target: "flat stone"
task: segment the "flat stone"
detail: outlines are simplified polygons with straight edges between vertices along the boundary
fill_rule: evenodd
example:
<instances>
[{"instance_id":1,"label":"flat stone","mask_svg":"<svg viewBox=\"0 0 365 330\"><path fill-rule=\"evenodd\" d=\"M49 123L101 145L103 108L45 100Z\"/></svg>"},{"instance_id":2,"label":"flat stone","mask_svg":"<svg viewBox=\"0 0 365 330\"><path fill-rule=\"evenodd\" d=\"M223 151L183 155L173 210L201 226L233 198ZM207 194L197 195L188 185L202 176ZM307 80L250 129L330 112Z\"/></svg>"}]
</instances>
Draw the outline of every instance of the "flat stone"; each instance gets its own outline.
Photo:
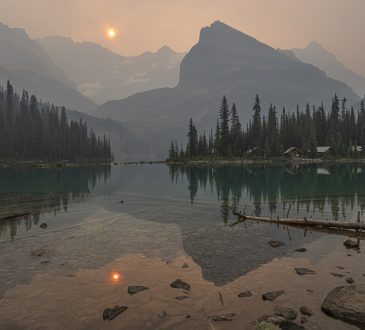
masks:
<instances>
[{"instance_id":1,"label":"flat stone","mask_svg":"<svg viewBox=\"0 0 365 330\"><path fill-rule=\"evenodd\" d=\"M305 248L299 248L294 251L298 252L305 252L308 250Z\"/></svg>"},{"instance_id":2,"label":"flat stone","mask_svg":"<svg viewBox=\"0 0 365 330\"><path fill-rule=\"evenodd\" d=\"M106 308L103 313L103 320L111 320L115 318L117 316L124 312L124 311L128 309L128 307L126 306L115 306L112 308Z\"/></svg>"},{"instance_id":3,"label":"flat stone","mask_svg":"<svg viewBox=\"0 0 365 330\"><path fill-rule=\"evenodd\" d=\"M301 314L308 316L311 316L313 313L311 309L309 307L305 306L301 306L300 309Z\"/></svg>"},{"instance_id":4,"label":"flat stone","mask_svg":"<svg viewBox=\"0 0 365 330\"><path fill-rule=\"evenodd\" d=\"M295 270L297 273L297 274L301 275L316 274L315 271L312 270L307 268L295 268Z\"/></svg>"},{"instance_id":5,"label":"flat stone","mask_svg":"<svg viewBox=\"0 0 365 330\"><path fill-rule=\"evenodd\" d=\"M252 295L251 291L247 290L249 291L245 291L238 294L239 299L240 298L251 297Z\"/></svg>"},{"instance_id":6,"label":"flat stone","mask_svg":"<svg viewBox=\"0 0 365 330\"><path fill-rule=\"evenodd\" d=\"M149 288L150 287L142 286L128 286L128 293L129 295L133 295L145 290L148 290Z\"/></svg>"},{"instance_id":7,"label":"flat stone","mask_svg":"<svg viewBox=\"0 0 365 330\"><path fill-rule=\"evenodd\" d=\"M257 325L255 329L258 330L281 330L279 329L281 328L276 325L272 323L265 321L260 322L258 325Z\"/></svg>"},{"instance_id":8,"label":"flat stone","mask_svg":"<svg viewBox=\"0 0 365 330\"><path fill-rule=\"evenodd\" d=\"M172 284L171 282L170 287L175 288L182 289L188 291L190 291L191 286L185 282L180 279L175 280Z\"/></svg>"},{"instance_id":9,"label":"flat stone","mask_svg":"<svg viewBox=\"0 0 365 330\"><path fill-rule=\"evenodd\" d=\"M276 248L280 246L285 245L285 243L281 241L277 240L270 240L268 244L273 247Z\"/></svg>"},{"instance_id":10,"label":"flat stone","mask_svg":"<svg viewBox=\"0 0 365 330\"><path fill-rule=\"evenodd\" d=\"M343 277L346 275L342 274L331 272L330 274L336 277Z\"/></svg>"},{"instance_id":11,"label":"flat stone","mask_svg":"<svg viewBox=\"0 0 365 330\"><path fill-rule=\"evenodd\" d=\"M365 285L360 285L356 286L341 286L337 287L330 292L322 303L321 308L323 312L332 317L357 326L361 328L365 328Z\"/></svg>"},{"instance_id":12,"label":"flat stone","mask_svg":"<svg viewBox=\"0 0 365 330\"><path fill-rule=\"evenodd\" d=\"M229 313L231 314L226 314L211 316L211 318L212 320L217 322L220 321L232 321L236 316L236 314L234 313Z\"/></svg>"},{"instance_id":13,"label":"flat stone","mask_svg":"<svg viewBox=\"0 0 365 330\"><path fill-rule=\"evenodd\" d=\"M283 290L278 290L280 291L275 291L266 293L262 295L262 299L264 300L268 300L272 301L276 299L278 297L285 293L285 291Z\"/></svg>"},{"instance_id":14,"label":"flat stone","mask_svg":"<svg viewBox=\"0 0 365 330\"><path fill-rule=\"evenodd\" d=\"M175 299L180 300L184 300L189 298L189 296L176 296Z\"/></svg>"},{"instance_id":15,"label":"flat stone","mask_svg":"<svg viewBox=\"0 0 365 330\"><path fill-rule=\"evenodd\" d=\"M349 285L350 284L354 283L354 279L352 277L348 277L347 279L346 277L346 281Z\"/></svg>"},{"instance_id":16,"label":"flat stone","mask_svg":"<svg viewBox=\"0 0 365 330\"><path fill-rule=\"evenodd\" d=\"M305 328L301 326L290 320L285 319L281 316L275 315L264 315L258 319L256 323L257 323L259 327L263 322L265 322L264 324L268 326L269 325L275 326L278 328L271 328L269 327L265 329L275 329L279 328L280 329L291 330L295 330L299 329L300 330ZM256 327L256 329L261 329L257 327Z\"/></svg>"},{"instance_id":17,"label":"flat stone","mask_svg":"<svg viewBox=\"0 0 365 330\"><path fill-rule=\"evenodd\" d=\"M294 310L290 308L278 306L277 305L274 309L274 314L278 316L280 316L287 320L295 320L297 317L297 312Z\"/></svg>"},{"instance_id":18,"label":"flat stone","mask_svg":"<svg viewBox=\"0 0 365 330\"><path fill-rule=\"evenodd\" d=\"M347 239L347 240L343 242L343 245L348 249L358 249L359 247L359 243L350 239Z\"/></svg>"}]
</instances>

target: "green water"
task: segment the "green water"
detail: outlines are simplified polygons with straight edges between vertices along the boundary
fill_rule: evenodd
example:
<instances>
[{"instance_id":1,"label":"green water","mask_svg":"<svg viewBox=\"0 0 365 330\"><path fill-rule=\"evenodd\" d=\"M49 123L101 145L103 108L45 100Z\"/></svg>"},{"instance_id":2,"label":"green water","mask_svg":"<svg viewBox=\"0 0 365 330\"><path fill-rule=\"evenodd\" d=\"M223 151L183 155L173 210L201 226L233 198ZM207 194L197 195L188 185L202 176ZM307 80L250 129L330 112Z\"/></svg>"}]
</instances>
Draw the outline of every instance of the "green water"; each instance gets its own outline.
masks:
<instances>
[{"instance_id":1,"label":"green water","mask_svg":"<svg viewBox=\"0 0 365 330\"><path fill-rule=\"evenodd\" d=\"M9 168L0 170L0 187L1 209L3 213L29 211L30 215L7 221L0 221L0 245L6 246L19 240L40 239L45 232L57 230L61 234L71 226L87 226L90 215L94 216L93 221L105 221L104 215L96 216L103 210L115 215L127 214L145 221L179 226L184 249L202 268L205 278L219 284L225 283L280 255L291 253L292 249L314 240L324 234L292 229L288 230L272 225L249 222L232 226L237 220L231 213L232 208L243 210L248 214L277 217L332 219L339 221L357 220L359 210L361 217L365 204L365 167L358 165L342 165L324 166L304 165L293 167L269 166L221 167L186 167L159 165L129 165L58 169L21 169ZM114 249L113 237L110 233L109 247L104 245L102 253L96 251L100 265L119 255ZM287 248L278 250L268 249L265 243L272 239L286 240ZM160 241L153 247L160 250L169 259L170 243ZM224 269L225 265L231 265L242 259L242 251L252 251L246 255L243 266L230 268L229 273ZM128 244L128 249L138 252L138 244ZM39 228L41 222L46 222L49 227L45 230ZM123 232L123 221L117 228ZM129 225L128 229L132 235L134 230ZM82 264L83 255L78 255L79 260ZM169 247L165 252L165 243Z\"/></svg>"}]
</instances>

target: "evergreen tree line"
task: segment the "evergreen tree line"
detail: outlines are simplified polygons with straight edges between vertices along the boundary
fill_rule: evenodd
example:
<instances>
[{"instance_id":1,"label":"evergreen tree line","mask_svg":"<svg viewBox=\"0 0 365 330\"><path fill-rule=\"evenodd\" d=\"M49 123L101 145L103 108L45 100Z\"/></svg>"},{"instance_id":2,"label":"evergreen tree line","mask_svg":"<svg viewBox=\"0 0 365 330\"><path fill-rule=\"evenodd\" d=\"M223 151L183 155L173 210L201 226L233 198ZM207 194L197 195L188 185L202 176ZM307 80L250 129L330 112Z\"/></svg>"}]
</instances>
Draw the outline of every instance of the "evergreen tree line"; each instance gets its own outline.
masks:
<instances>
[{"instance_id":1,"label":"evergreen tree line","mask_svg":"<svg viewBox=\"0 0 365 330\"><path fill-rule=\"evenodd\" d=\"M357 156L360 152L357 147L365 145L365 105L363 99L359 109L355 112L353 106L348 110L346 98L340 100L336 94L333 99L330 111L326 112L323 105L310 107L307 103L305 110L300 110L298 106L295 112L290 112L283 108L279 116L275 106L271 104L266 115L262 115L262 111L259 96L256 95L252 112L252 118L246 126L242 127L235 103L229 106L227 99L224 95L219 108L219 114L215 130L211 129L208 135L205 131L199 134L193 120L190 119L187 136L188 140L186 148L178 145L176 141L172 141L169 150L169 160L178 160L215 157L245 157L253 150L259 150L268 157L281 157L284 151L291 147L295 147L301 150L303 154L312 157L316 155L318 146L331 146L330 153L334 156Z\"/></svg>"},{"instance_id":2,"label":"evergreen tree line","mask_svg":"<svg viewBox=\"0 0 365 330\"><path fill-rule=\"evenodd\" d=\"M105 135L102 137L97 137L93 130L89 130L85 121L69 121L66 115L66 111L63 106L60 111L57 107L48 103L39 102L34 94L30 96L24 89L21 96L14 91L13 87L8 80L6 88L0 86L0 159L11 160L45 160L54 161L58 160L87 161L93 160L97 161L104 160L111 160L112 156L109 139Z\"/></svg>"}]
</instances>

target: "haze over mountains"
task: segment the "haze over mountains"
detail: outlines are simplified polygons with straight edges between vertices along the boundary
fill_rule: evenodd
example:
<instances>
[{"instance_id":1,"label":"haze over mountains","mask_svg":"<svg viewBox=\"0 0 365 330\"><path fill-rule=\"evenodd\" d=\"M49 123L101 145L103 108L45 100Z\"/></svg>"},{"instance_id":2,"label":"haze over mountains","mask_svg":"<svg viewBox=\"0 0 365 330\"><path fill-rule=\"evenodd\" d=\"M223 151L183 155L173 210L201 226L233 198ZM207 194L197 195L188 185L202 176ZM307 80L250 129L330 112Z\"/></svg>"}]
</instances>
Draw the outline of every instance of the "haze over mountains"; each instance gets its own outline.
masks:
<instances>
[{"instance_id":1,"label":"haze over mountains","mask_svg":"<svg viewBox=\"0 0 365 330\"><path fill-rule=\"evenodd\" d=\"M312 65L306 64L288 56L225 24L218 21L210 26L202 29L200 35L199 42L190 50L181 63L179 84L174 88L166 88L149 91L131 96L123 100L107 102L99 108L99 113L125 122L131 127L149 134L151 143L156 149L158 156L165 149L172 138L183 139L189 118L193 118L200 128L210 129L215 126L219 104L223 95L227 96L230 102L235 101L242 121L246 122L251 118L253 101L256 93L260 94L264 110L271 103L275 104L279 110L283 106L290 110L294 110L297 105L304 106L308 102L312 104L329 103L336 92L341 97L345 97L352 103L359 101L359 97L344 83L327 77L325 73Z\"/></svg>"},{"instance_id":2,"label":"haze over mountains","mask_svg":"<svg viewBox=\"0 0 365 330\"><path fill-rule=\"evenodd\" d=\"M165 158L171 138L184 142L188 120L191 116L199 127L208 130L215 126L219 105L223 95L227 96L229 101L236 103L242 123L251 119L254 96L259 92L264 114L270 103L276 104L279 112L284 105L288 110L294 110L297 105L329 103L335 93L348 99L349 104L356 104L364 93L365 79L346 68L331 54L316 43L312 43L305 49L277 50L219 21L201 30L199 41L188 53L177 53L165 46L154 53L148 52L136 57L124 57L94 43L86 42L77 43L68 38L55 37L33 40L21 29L16 29L0 24L0 83L5 83L8 78L18 90L24 88L52 102L78 111L96 114L101 117L121 121L124 125L114 124L110 121L102 123L92 117L87 117L98 133L105 134L111 126L112 143L118 148L117 155L126 156L121 147L140 158ZM133 130L138 138L127 132L118 135L117 130L124 130L123 126ZM117 147L119 137L131 140L131 144L121 143ZM108 101L98 108L94 102Z\"/></svg>"},{"instance_id":3,"label":"haze over mountains","mask_svg":"<svg viewBox=\"0 0 365 330\"><path fill-rule=\"evenodd\" d=\"M318 42L312 41L306 48L302 49L292 49L292 51L298 59L305 63L311 64L317 67L326 72L329 77L345 82L349 86L362 98L365 94L365 77L361 76L350 69L346 67L340 62L337 59L334 55L322 47Z\"/></svg>"},{"instance_id":4,"label":"haze over mountains","mask_svg":"<svg viewBox=\"0 0 365 330\"><path fill-rule=\"evenodd\" d=\"M95 43L87 42L75 42L68 38L58 37L49 37L36 40L45 50L50 56L55 64L62 69L71 80L76 83L78 90L83 94L98 103L102 103L110 100L121 99L136 93L162 87L174 87L178 83L180 62L186 53L177 53L166 46L162 47L156 52L145 52L139 56L131 57L125 57L115 53Z\"/></svg>"},{"instance_id":5,"label":"haze over mountains","mask_svg":"<svg viewBox=\"0 0 365 330\"><path fill-rule=\"evenodd\" d=\"M59 105L64 105L70 108L86 112L90 112L96 108L95 104L76 90L75 85L72 81L68 79L61 69L54 65L51 59L39 44L32 40L23 29L12 28L0 23L0 83L5 84L8 79L18 88L23 89L27 89L30 93L35 93L44 99Z\"/></svg>"}]
</instances>

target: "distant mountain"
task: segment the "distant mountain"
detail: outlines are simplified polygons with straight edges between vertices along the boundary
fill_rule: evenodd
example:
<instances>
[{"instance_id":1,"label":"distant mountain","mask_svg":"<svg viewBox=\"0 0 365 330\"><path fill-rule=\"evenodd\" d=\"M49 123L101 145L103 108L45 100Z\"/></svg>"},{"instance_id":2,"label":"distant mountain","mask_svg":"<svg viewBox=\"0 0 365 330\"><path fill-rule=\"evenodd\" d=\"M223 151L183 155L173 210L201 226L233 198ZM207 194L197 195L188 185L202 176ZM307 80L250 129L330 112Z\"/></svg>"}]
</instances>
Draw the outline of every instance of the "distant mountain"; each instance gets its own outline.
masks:
<instances>
[{"instance_id":1,"label":"distant mountain","mask_svg":"<svg viewBox=\"0 0 365 330\"><path fill-rule=\"evenodd\" d=\"M78 92L74 83L69 80L62 70L55 66L50 57L46 54L41 46L30 38L23 29L11 28L6 25L0 23L0 83L5 84L8 79L15 85L26 89L30 92L38 95L42 98L58 104L62 104L73 109L88 112L95 110L96 105Z\"/></svg>"},{"instance_id":2,"label":"distant mountain","mask_svg":"<svg viewBox=\"0 0 365 330\"><path fill-rule=\"evenodd\" d=\"M42 39L37 39L37 41L51 57L54 63L62 69L70 79L76 83L79 91L88 97L99 103L117 99L121 99L136 93L162 87L174 87L178 83L180 62L186 53L177 53L165 46L154 53L150 52L143 53L142 55L133 57L126 57L116 54L109 50L95 43L87 42L74 42L72 39L60 37L49 37Z\"/></svg>"},{"instance_id":3,"label":"distant mountain","mask_svg":"<svg viewBox=\"0 0 365 330\"><path fill-rule=\"evenodd\" d=\"M158 157L164 157L170 141L173 137L181 140L185 138L186 126L191 116L200 128L208 129L215 126L219 104L224 93L230 102L236 102L242 122L246 122L251 118L253 101L256 93L260 93L264 110L271 101L280 109L283 105L292 110L298 105L303 106L307 103L319 104L323 101L329 103L336 92L340 96L346 96L350 103L358 102L359 98L346 84L330 78L322 71L312 65L301 63L298 59L292 58L227 25L220 22L215 22L211 26L201 29L199 41L183 59L180 69L180 79L178 85L174 88L168 88L158 89L134 95L123 100L107 102L99 108L99 113L120 120L150 136L148 141Z\"/></svg>"},{"instance_id":4,"label":"distant mountain","mask_svg":"<svg viewBox=\"0 0 365 330\"><path fill-rule=\"evenodd\" d=\"M291 50L295 56L303 62L311 64L317 67L325 72L329 77L345 82L349 86L362 98L365 94L365 77L358 74L346 67L340 62L337 59L334 55L325 49L316 41L312 41L307 47L308 48L300 49L296 48Z\"/></svg>"}]
</instances>

